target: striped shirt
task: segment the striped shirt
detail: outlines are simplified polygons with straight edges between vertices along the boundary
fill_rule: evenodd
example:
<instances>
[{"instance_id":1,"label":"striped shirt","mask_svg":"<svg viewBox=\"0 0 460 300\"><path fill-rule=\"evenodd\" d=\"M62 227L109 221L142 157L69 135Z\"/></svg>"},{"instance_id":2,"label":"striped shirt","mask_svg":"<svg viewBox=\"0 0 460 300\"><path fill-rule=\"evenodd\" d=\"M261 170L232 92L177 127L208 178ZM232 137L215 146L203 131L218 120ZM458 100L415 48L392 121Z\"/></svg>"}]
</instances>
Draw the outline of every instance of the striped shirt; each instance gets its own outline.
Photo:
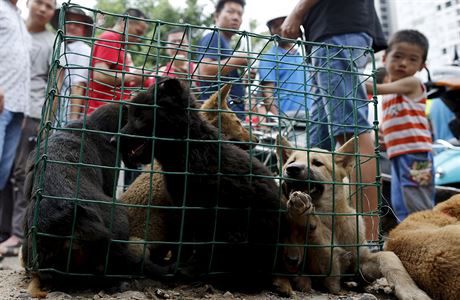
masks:
<instances>
[{"instance_id":1,"label":"striped shirt","mask_svg":"<svg viewBox=\"0 0 460 300\"><path fill-rule=\"evenodd\" d=\"M425 113L426 97L426 93L423 84L422 87L424 91L422 95L415 99L410 99L406 96L394 94L384 96L382 100L383 106L383 116L382 127L388 155L390 159L403 154L426 152L431 152L432 143L431 132L429 126L428 120Z\"/></svg>"}]
</instances>

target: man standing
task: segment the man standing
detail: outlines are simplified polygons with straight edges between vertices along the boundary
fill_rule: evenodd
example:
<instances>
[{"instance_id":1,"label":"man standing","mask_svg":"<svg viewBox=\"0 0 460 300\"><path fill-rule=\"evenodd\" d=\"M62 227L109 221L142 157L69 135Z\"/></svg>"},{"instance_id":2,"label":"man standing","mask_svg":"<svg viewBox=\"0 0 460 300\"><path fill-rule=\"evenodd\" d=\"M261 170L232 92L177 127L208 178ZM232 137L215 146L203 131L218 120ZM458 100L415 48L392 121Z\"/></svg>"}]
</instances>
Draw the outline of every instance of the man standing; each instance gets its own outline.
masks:
<instances>
[{"instance_id":1,"label":"man standing","mask_svg":"<svg viewBox=\"0 0 460 300\"><path fill-rule=\"evenodd\" d=\"M7 129L7 137L9 130L16 133L19 141L19 147L16 155L15 166L13 176L13 197L3 194L1 214L2 227L7 226L10 228L2 228L2 231L8 231L10 237L0 244L0 256L6 256L17 255L24 235L23 230L23 216L25 208L28 202L24 198L23 193L25 174L25 166L29 153L34 147L41 116L42 108L45 101L48 75L50 67L50 61L53 49L54 38L54 34L46 30L45 26L51 19L54 13L56 0L28 0L27 4L29 11L29 15L26 21L27 30L32 38L32 47L30 51L30 92L28 97L24 99L24 117L22 122L22 133L12 129ZM15 49L15 56L20 48L24 48L24 44ZM12 101L21 103L20 98L16 97ZM25 77L20 79L25 82ZM8 140L8 137L5 141L5 146ZM9 137L16 140L16 137ZM17 128L21 128L20 123Z\"/></svg>"},{"instance_id":2,"label":"man standing","mask_svg":"<svg viewBox=\"0 0 460 300\"><path fill-rule=\"evenodd\" d=\"M362 71L368 59L365 55L365 51L358 48L366 48L373 47L376 52L386 47L386 42L374 6L374 0L300 0L294 9L284 22L282 26L282 32L285 37L296 38L300 25L304 26L306 41L336 45L339 47L326 47L319 45L313 45L310 50L313 66L316 70L316 80L321 98L313 103L312 118L317 123L310 127L310 147L317 146L331 150L336 142L343 144L354 135L356 129L359 136L359 151L362 156L361 172L352 171L353 177L360 173L360 178L350 178L355 183L359 182L367 184L375 182L376 178L376 160L371 157L375 155L373 134L370 130L371 126L368 121L368 102L366 92L357 74ZM377 207L377 188L371 185L363 188L364 195L362 201L357 201L357 211L375 211ZM376 219L365 218L366 227L369 240L377 240L378 223ZM353 48L343 48L344 45Z\"/></svg>"},{"instance_id":3,"label":"man standing","mask_svg":"<svg viewBox=\"0 0 460 300\"><path fill-rule=\"evenodd\" d=\"M261 56L259 66L259 75L261 83L265 109L275 115L282 114L298 118L306 115L306 110L310 109L311 103L311 98L308 94L311 88L306 84L309 78L309 73L307 69L302 56L292 43L284 41L279 41L271 48L266 53ZM284 16L268 20L267 25L272 35L281 35L281 25L286 17Z\"/></svg>"},{"instance_id":4,"label":"man standing","mask_svg":"<svg viewBox=\"0 0 460 300\"><path fill-rule=\"evenodd\" d=\"M234 31L218 30L214 30L202 38L199 43L199 50L202 54L198 61L199 74L201 78L200 86L201 90L200 99L205 100L207 99L220 88L217 80L232 82L232 86L229 99L229 107L234 111L244 111L245 107L244 102L244 96L245 92L238 69L242 67L247 66L248 62L247 58L233 56L233 49L230 45L231 38L235 33ZM242 22L242 18L245 4L245 0L219 0L215 8L214 19L215 25L220 28L225 29L238 30Z\"/></svg>"},{"instance_id":5,"label":"man standing","mask_svg":"<svg viewBox=\"0 0 460 300\"><path fill-rule=\"evenodd\" d=\"M16 5L18 0L12 0L8 1L1 1L0 10L0 52L0 99L3 99L0 108L0 191L2 191L6 185L10 173L19 139L23 114L30 91L30 59L29 55L31 39L26 27L21 17L20 12Z\"/></svg>"},{"instance_id":6,"label":"man standing","mask_svg":"<svg viewBox=\"0 0 460 300\"><path fill-rule=\"evenodd\" d=\"M135 18L130 18L125 25L125 18L119 18L112 30L103 32L95 43L91 63L93 70L90 75L89 96L88 107L86 113L88 114L109 101L127 100L131 97L127 88L140 85L143 77L139 74L128 73L132 64L130 53L125 53L130 43L135 43L140 41L140 37L144 35L148 27L146 22L139 19L146 19L145 14L138 9L128 8L124 14ZM125 42L126 38L128 43Z\"/></svg>"}]
</instances>

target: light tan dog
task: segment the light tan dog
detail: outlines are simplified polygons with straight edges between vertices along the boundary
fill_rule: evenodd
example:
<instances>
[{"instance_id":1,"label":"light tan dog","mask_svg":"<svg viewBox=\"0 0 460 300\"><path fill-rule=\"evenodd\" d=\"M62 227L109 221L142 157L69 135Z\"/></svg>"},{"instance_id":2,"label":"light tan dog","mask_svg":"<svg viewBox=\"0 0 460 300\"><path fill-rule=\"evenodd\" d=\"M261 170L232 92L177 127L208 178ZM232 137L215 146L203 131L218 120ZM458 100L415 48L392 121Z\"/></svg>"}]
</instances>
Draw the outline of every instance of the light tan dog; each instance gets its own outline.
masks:
<instances>
[{"instance_id":1,"label":"light tan dog","mask_svg":"<svg viewBox=\"0 0 460 300\"><path fill-rule=\"evenodd\" d=\"M171 206L180 206L180 203L173 203L166 189L164 180L160 164L156 160L153 165L147 165L144 170L154 171L152 173L146 172L141 174L130 186L126 192L121 195L121 201L128 204L137 205L128 208L128 212L130 224L130 236L141 239L151 243L150 251L152 259L169 260L170 254L171 244L161 244L165 241L170 242L176 242L179 240L180 228L180 213L172 209ZM201 117L216 127L221 133L223 139L244 142L251 142L258 143L257 138L248 131L234 113L229 108L227 104L227 100L231 85L227 84L203 103L200 113ZM244 146L248 144L242 143L238 146ZM153 206L150 210L147 206Z\"/></svg>"},{"instance_id":2,"label":"light tan dog","mask_svg":"<svg viewBox=\"0 0 460 300\"><path fill-rule=\"evenodd\" d=\"M434 299L452 300L460 298L460 194L453 196L448 200L437 205L431 210L410 214L406 219L390 232L388 240L385 246L386 250L394 251L399 257L409 273L418 285L428 293Z\"/></svg>"},{"instance_id":3,"label":"light tan dog","mask_svg":"<svg viewBox=\"0 0 460 300\"><path fill-rule=\"evenodd\" d=\"M322 223L319 215L315 213L315 208L309 194L297 191L290 193L289 198L286 204L289 231L284 244L293 245L284 247L281 266L281 270L293 274L305 273L312 274L328 274L330 269L330 276L325 277L323 281L324 286L332 293L337 293L341 292L340 277L350 266L352 257L351 252L346 251L340 247L331 247L332 234L331 230ZM289 281L292 281L296 289L303 292L307 292L311 290L311 282L310 277L303 275L290 278L286 277L276 277L273 283L280 294L287 296L291 295L293 291ZM305 268L302 268L302 264L306 259ZM304 244L312 246L305 249Z\"/></svg>"},{"instance_id":4,"label":"light tan dog","mask_svg":"<svg viewBox=\"0 0 460 300\"><path fill-rule=\"evenodd\" d=\"M354 146L356 141L352 139L346 143L332 155L331 153L320 149L311 149L303 151L295 150L294 152L288 142L284 140L281 144L280 158L283 162L283 188L287 198L294 191L310 194L316 212L325 213L319 216L322 223L331 230L333 238L329 240L329 245L337 245L352 254L349 272L356 274L360 273L368 282L384 276L393 288L398 299L426 300L430 299L423 291L419 289L406 270L400 260L393 252L385 251L372 253L366 245L365 232L362 217L356 215L356 210L349 205L349 188L346 182L354 166L355 156ZM320 258L308 257L309 261ZM330 271L327 275L331 276L334 272ZM299 255L298 259L302 261L303 257ZM301 248L299 252L305 251ZM299 265L303 262L299 261Z\"/></svg>"}]
</instances>

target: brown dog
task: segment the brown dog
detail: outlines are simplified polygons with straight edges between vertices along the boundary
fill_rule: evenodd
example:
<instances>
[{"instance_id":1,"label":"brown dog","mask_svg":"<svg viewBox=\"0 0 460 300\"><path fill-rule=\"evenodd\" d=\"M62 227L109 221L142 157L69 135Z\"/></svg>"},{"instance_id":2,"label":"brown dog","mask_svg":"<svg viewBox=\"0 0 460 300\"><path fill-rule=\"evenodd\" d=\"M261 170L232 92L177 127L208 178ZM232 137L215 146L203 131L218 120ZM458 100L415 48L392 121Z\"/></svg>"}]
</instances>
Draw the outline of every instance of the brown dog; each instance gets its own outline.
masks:
<instances>
[{"instance_id":1,"label":"brown dog","mask_svg":"<svg viewBox=\"0 0 460 300\"><path fill-rule=\"evenodd\" d=\"M403 263L409 273L418 285L423 289L434 299L453 300L459 298L460 290L460 194L452 197L448 200L437 205L431 210L414 213L410 215L400 224L390 232L385 248L396 253Z\"/></svg>"},{"instance_id":2,"label":"brown dog","mask_svg":"<svg viewBox=\"0 0 460 300\"><path fill-rule=\"evenodd\" d=\"M346 182L354 166L354 146L356 141L352 139L346 143L332 155L331 153L321 149L310 149L306 151L294 150L285 139L281 146L281 159L283 163L283 185L286 197L296 190L309 194L317 212L324 213L320 219L323 224L332 231L334 239L329 239L329 245L337 245L352 253L351 263L348 271L356 274L359 272L368 282L384 276L390 284L394 286L395 293L398 299L415 299L420 300L430 299L423 291L419 289L408 273L399 259L393 252L387 251L372 253L366 245L365 232L362 217L357 215L355 209L349 205L349 188ZM309 261L320 258L308 257ZM330 272L324 275L333 275L332 268Z\"/></svg>"},{"instance_id":3,"label":"brown dog","mask_svg":"<svg viewBox=\"0 0 460 300\"><path fill-rule=\"evenodd\" d=\"M299 191L295 191L290 194L286 205L289 225L289 234L285 242L288 245L284 249L281 268L289 273L296 274L302 271L312 274L328 274L331 267L330 275L324 279L323 285L332 293L337 293L341 291L340 282L340 275L346 271L350 265L352 256L351 253L346 251L340 247L330 247L332 238L332 231L321 222L321 217L315 213L315 209L310 195ZM285 277L277 277L274 282L278 292L283 295L290 295L293 293L289 278ZM309 277L304 274L301 276L292 277L292 281L298 291L307 292L311 290L311 281ZM306 268L302 270L302 263L307 257ZM314 246L305 248L304 244Z\"/></svg>"},{"instance_id":4,"label":"brown dog","mask_svg":"<svg viewBox=\"0 0 460 300\"><path fill-rule=\"evenodd\" d=\"M179 214L170 207L174 205L166 189L161 167L156 160L153 165L147 165L143 170L153 171L153 173L147 172L141 174L131 185L126 192L121 195L121 202L136 205L127 209L130 222L130 233L132 237L139 238L152 243L150 248L152 260L170 260L169 250L172 246L168 245L162 248L161 243L165 241L172 242L177 241L180 233L180 229L178 225L180 223ZM227 104L227 100L231 85L226 84L217 92L204 102L201 108L200 116L218 129L224 138L228 140L242 142L239 146L245 146L247 142L258 142L255 136L251 135L234 113L230 109ZM149 209L149 205L154 207Z\"/></svg>"}]
</instances>

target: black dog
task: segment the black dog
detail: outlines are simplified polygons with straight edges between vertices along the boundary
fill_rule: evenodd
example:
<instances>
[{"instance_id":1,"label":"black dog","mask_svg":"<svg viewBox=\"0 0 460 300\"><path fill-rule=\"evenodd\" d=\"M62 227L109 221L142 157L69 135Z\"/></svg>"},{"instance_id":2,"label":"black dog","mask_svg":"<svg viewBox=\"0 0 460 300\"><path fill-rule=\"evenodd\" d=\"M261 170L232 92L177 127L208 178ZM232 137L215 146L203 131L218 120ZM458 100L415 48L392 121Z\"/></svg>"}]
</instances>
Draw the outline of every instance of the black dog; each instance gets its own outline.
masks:
<instances>
[{"instance_id":1,"label":"black dog","mask_svg":"<svg viewBox=\"0 0 460 300\"><path fill-rule=\"evenodd\" d=\"M129 226L126 209L118 205L113 196L116 188L117 178L115 169L118 165L116 148L110 143L110 139L117 130L126 123L126 113L119 115L123 108L118 104L107 104L95 111L87 118L85 126L82 121L71 123L65 128L51 135L47 141L43 141L39 149L32 152L29 157L25 190L25 194L31 201L27 209L25 219L25 231L27 235L23 247L23 263L35 275L28 291L34 296L45 296L40 287L40 281L52 278L57 280L57 275L65 273L101 275L141 275L143 270L147 275L157 275L165 271L135 251L127 244L119 241L129 241ZM33 163L39 158L38 165Z\"/></svg>"},{"instance_id":2,"label":"black dog","mask_svg":"<svg viewBox=\"0 0 460 300\"><path fill-rule=\"evenodd\" d=\"M193 276L220 273L237 275L241 278L258 274L271 275L275 261L276 253L276 244L282 237L281 229L285 226L285 219L279 190L269 171L263 164L243 150L226 141L219 141L217 129L200 118L188 89L175 79L168 79L158 83L156 90L152 88L146 93L141 93L133 99L129 107L128 122L121 130L120 146L124 156L128 155L130 160L142 163L150 163L153 155L159 161L165 174L166 187L176 206L186 208L182 210L176 210L179 216L184 215L182 243L179 260L181 266L185 263L182 274Z\"/></svg>"}]
</instances>

